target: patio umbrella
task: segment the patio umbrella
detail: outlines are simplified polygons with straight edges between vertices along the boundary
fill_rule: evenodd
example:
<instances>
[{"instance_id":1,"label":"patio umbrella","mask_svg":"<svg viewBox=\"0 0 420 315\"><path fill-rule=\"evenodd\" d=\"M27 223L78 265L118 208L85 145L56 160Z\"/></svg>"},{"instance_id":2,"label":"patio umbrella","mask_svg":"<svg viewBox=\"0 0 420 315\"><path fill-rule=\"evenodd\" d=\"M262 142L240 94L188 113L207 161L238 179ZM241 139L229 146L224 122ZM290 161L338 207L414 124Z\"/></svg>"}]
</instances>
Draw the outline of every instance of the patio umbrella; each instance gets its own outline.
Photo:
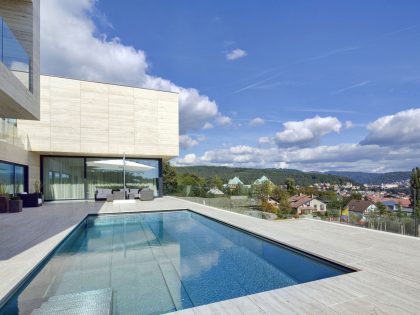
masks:
<instances>
[{"instance_id":1,"label":"patio umbrella","mask_svg":"<svg viewBox=\"0 0 420 315\"><path fill-rule=\"evenodd\" d=\"M124 191L126 187L126 183L125 176L126 171L137 172L143 172L148 171L154 169L154 167L146 165L132 161L126 161L124 153L123 159L101 160L95 161L91 161L87 162L87 166L95 167L103 169L118 170L123 170Z\"/></svg>"}]
</instances>

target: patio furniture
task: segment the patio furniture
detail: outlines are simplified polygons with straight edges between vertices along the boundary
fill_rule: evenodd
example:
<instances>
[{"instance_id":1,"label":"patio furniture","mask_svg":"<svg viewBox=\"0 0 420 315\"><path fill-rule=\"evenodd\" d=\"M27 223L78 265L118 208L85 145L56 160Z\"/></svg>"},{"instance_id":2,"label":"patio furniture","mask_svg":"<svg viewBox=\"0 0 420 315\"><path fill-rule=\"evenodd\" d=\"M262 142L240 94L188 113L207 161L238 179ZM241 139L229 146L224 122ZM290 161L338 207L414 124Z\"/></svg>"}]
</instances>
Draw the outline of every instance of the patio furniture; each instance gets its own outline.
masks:
<instances>
[{"instance_id":1,"label":"patio furniture","mask_svg":"<svg viewBox=\"0 0 420 315\"><path fill-rule=\"evenodd\" d=\"M129 194L133 194L134 196L134 198L139 198L139 189L129 189Z\"/></svg>"},{"instance_id":2,"label":"patio furniture","mask_svg":"<svg viewBox=\"0 0 420 315\"><path fill-rule=\"evenodd\" d=\"M129 191L129 189L127 188L123 189L120 189L120 192L123 192L125 197L128 197Z\"/></svg>"},{"instance_id":3,"label":"patio furniture","mask_svg":"<svg viewBox=\"0 0 420 315\"><path fill-rule=\"evenodd\" d=\"M125 198L125 192L124 190L122 191L113 191L113 200L124 200Z\"/></svg>"},{"instance_id":4,"label":"patio furniture","mask_svg":"<svg viewBox=\"0 0 420 315\"><path fill-rule=\"evenodd\" d=\"M149 201L154 200L154 192L153 190L148 188L145 188L140 191L140 200L145 201Z\"/></svg>"},{"instance_id":5,"label":"patio furniture","mask_svg":"<svg viewBox=\"0 0 420 315\"><path fill-rule=\"evenodd\" d=\"M97 188L95 192L95 200L99 201L100 200L107 200L107 196L110 194L112 194L112 189L101 188Z\"/></svg>"},{"instance_id":6,"label":"patio furniture","mask_svg":"<svg viewBox=\"0 0 420 315\"><path fill-rule=\"evenodd\" d=\"M23 203L21 199L10 199L9 202L9 212L11 213L15 213L22 212L22 207Z\"/></svg>"},{"instance_id":7,"label":"patio furniture","mask_svg":"<svg viewBox=\"0 0 420 315\"><path fill-rule=\"evenodd\" d=\"M19 196L22 201L23 205L24 208L29 207L38 207L42 205L42 198L40 194L38 193L23 193L19 194Z\"/></svg>"},{"instance_id":8,"label":"patio furniture","mask_svg":"<svg viewBox=\"0 0 420 315\"><path fill-rule=\"evenodd\" d=\"M129 193L128 195L128 199L133 200L135 199L135 194L133 193Z\"/></svg>"},{"instance_id":9,"label":"patio furniture","mask_svg":"<svg viewBox=\"0 0 420 315\"><path fill-rule=\"evenodd\" d=\"M106 199L107 202L112 202L113 200L113 194L107 194Z\"/></svg>"},{"instance_id":10,"label":"patio furniture","mask_svg":"<svg viewBox=\"0 0 420 315\"><path fill-rule=\"evenodd\" d=\"M0 213L8 213L9 211L9 197L7 196L0 196Z\"/></svg>"}]
</instances>

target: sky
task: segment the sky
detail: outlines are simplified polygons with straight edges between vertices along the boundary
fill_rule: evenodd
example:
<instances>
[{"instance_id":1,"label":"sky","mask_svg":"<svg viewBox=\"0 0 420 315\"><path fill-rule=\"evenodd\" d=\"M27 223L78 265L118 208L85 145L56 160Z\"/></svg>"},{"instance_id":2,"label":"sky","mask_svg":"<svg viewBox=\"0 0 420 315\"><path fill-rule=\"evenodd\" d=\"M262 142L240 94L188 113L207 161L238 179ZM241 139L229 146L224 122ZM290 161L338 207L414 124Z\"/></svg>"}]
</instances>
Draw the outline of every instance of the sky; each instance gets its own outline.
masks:
<instances>
[{"instance_id":1,"label":"sky","mask_svg":"<svg viewBox=\"0 0 420 315\"><path fill-rule=\"evenodd\" d=\"M357 171L378 172L407 170L420 165L420 2L415 0L362 1L244 0L238 1L206 0L119 0L41 0L41 73L179 92L180 120L180 156L171 162L176 165L217 165L266 168L291 168L306 171Z\"/></svg>"}]
</instances>

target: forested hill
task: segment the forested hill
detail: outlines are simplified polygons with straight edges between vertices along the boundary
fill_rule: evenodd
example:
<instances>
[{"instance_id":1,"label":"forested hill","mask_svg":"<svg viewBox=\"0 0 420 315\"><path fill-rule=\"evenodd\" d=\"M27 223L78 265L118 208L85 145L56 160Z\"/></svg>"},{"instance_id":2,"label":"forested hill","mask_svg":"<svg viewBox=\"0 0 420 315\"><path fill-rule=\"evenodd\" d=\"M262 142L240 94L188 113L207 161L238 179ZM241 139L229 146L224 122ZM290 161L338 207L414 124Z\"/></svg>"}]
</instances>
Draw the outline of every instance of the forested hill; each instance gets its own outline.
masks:
<instances>
[{"instance_id":1,"label":"forested hill","mask_svg":"<svg viewBox=\"0 0 420 315\"><path fill-rule=\"evenodd\" d=\"M204 178L210 178L216 175L220 177L225 182L234 177L234 176L238 176L244 184L252 184L257 179L264 175L268 177L273 183L279 185L284 184L287 178L293 178L296 182L296 184L303 186L321 182L327 182L333 184L345 183L353 180L346 177L320 173L304 172L296 170L286 169L265 169L243 168L236 168L213 166L187 166L183 167L175 167L178 174L191 173Z\"/></svg>"},{"instance_id":2,"label":"forested hill","mask_svg":"<svg viewBox=\"0 0 420 315\"><path fill-rule=\"evenodd\" d=\"M377 185L403 181L409 179L411 172L399 172L377 173L353 172L330 171L326 174L349 177L354 181L364 184L372 184Z\"/></svg>"}]
</instances>

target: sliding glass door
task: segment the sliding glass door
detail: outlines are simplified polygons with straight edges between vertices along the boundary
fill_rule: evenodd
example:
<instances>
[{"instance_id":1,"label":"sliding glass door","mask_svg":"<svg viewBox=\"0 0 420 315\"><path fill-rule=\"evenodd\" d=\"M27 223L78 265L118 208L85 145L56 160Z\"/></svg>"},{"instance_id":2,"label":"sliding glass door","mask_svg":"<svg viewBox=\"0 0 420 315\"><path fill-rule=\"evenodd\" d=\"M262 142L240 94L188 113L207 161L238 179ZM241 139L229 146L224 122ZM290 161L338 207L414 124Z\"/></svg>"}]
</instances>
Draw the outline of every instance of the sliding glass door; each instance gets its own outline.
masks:
<instances>
[{"instance_id":1,"label":"sliding glass door","mask_svg":"<svg viewBox=\"0 0 420 315\"><path fill-rule=\"evenodd\" d=\"M44 195L46 200L85 199L94 199L96 190L102 188L107 188L117 190L123 188L123 173L122 169L117 169L103 168L92 166L91 162L98 161L115 160L119 158L64 157L59 157L45 156L42 158L43 172L43 187ZM154 191L155 196L159 196L159 179L161 163L158 159L139 159L127 158L127 160L152 167L146 171L126 171L126 187L136 189L149 188Z\"/></svg>"},{"instance_id":2,"label":"sliding glass door","mask_svg":"<svg viewBox=\"0 0 420 315\"><path fill-rule=\"evenodd\" d=\"M43 185L44 195L46 200L55 200L78 199L85 199L84 186L84 158L53 157L44 157L43 162Z\"/></svg>"}]
</instances>

